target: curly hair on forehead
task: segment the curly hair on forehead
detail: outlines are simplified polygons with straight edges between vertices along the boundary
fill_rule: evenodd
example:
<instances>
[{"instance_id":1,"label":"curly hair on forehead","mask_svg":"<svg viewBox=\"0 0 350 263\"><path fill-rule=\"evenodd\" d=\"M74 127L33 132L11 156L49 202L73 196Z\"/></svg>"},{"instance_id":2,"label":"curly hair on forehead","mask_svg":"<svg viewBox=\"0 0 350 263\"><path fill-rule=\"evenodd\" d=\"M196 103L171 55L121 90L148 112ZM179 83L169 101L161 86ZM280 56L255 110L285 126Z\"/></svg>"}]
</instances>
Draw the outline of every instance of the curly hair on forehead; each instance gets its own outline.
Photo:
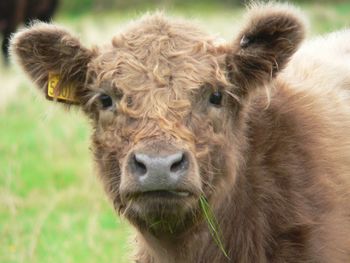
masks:
<instances>
[{"instance_id":1,"label":"curly hair on forehead","mask_svg":"<svg viewBox=\"0 0 350 263\"><path fill-rule=\"evenodd\" d=\"M214 90L224 87L228 88L232 86L226 79L225 73L222 69L225 55L218 52L213 42L213 38L208 36L192 25L181 21L176 22L165 19L164 15L159 13L154 15L145 17L112 40L113 45L109 51L101 53L89 66L89 74L95 76L88 88L93 92L107 92L124 95L118 106L118 111L133 118L143 120L152 120L153 124L148 123L149 128L139 129L134 129L136 142L146 136L153 137L159 132L155 126L158 126L175 137L179 137L192 142L194 138L193 131L189 131L181 122L193 115L191 108L203 91L209 87ZM133 138L132 134L127 132L129 138ZM89 104L94 103L90 99Z\"/></svg>"}]
</instances>

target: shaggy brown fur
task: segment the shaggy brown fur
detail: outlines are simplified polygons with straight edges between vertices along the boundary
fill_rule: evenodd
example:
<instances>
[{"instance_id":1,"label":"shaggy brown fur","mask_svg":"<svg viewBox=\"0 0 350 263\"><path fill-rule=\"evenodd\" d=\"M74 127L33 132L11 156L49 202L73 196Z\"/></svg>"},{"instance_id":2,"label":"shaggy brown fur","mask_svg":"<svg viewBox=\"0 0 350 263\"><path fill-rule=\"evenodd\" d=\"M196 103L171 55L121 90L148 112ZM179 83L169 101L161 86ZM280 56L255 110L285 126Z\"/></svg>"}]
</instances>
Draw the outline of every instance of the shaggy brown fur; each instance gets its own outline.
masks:
<instances>
[{"instance_id":1,"label":"shaggy brown fur","mask_svg":"<svg viewBox=\"0 0 350 263\"><path fill-rule=\"evenodd\" d=\"M212 38L191 24L165 18L161 13L145 17L114 38L110 47L88 49L63 29L52 25L38 24L17 34L12 41L12 51L24 70L42 91L46 90L49 71L61 76L61 84L74 83L79 104L91 119L94 129L92 140L94 153L105 188L117 211L126 217L138 230L136 262L149 263L201 262L270 263L276 262L295 263L339 263L350 262L350 177L350 147L348 135L350 131L350 104L343 91L350 88L350 78L342 77L342 81L326 82L331 77L326 64L302 65L303 54L296 55L288 67L288 62L304 37L304 23L300 15L292 7L277 5L255 5L249 10L247 25L231 44L217 46ZM148 199L142 196L131 197L137 188L128 168L128 161L133 152L140 149L159 155L172 151L173 147L187 151L190 165L189 176L181 186L191 194L185 198L170 199L164 198ZM228 259L213 241L199 206L199 195L207 197L222 231L222 241ZM220 105L214 105L208 101L213 92L222 92L223 99ZM112 106L104 108L101 94L107 94L112 100Z\"/></svg>"}]
</instances>

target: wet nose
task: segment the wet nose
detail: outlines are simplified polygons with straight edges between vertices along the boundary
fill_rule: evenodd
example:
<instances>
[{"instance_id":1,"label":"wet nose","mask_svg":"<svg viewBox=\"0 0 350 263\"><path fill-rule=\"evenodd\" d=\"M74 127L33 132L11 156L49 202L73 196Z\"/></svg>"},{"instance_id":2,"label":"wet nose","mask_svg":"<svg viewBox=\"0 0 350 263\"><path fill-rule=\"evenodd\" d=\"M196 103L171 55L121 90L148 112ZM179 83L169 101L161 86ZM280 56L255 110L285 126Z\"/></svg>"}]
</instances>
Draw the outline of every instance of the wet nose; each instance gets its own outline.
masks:
<instances>
[{"instance_id":1,"label":"wet nose","mask_svg":"<svg viewBox=\"0 0 350 263\"><path fill-rule=\"evenodd\" d=\"M129 162L131 174L134 176L139 184L142 191L171 190L175 190L180 181L186 176L189 166L189 162L186 153L178 151L174 153L163 155L152 155L145 153L135 153L131 156L132 160Z\"/></svg>"}]
</instances>

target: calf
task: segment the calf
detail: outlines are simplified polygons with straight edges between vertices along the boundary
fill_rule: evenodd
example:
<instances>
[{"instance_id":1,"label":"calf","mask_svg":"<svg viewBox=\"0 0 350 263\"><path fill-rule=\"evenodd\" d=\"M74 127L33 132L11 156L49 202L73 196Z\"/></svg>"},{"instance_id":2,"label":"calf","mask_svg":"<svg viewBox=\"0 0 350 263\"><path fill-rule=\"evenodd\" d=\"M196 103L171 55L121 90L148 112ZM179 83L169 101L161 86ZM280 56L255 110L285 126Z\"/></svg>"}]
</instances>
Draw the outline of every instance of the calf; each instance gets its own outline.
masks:
<instances>
[{"instance_id":1,"label":"calf","mask_svg":"<svg viewBox=\"0 0 350 263\"><path fill-rule=\"evenodd\" d=\"M116 210L137 229L135 261L144 263L213 262L258 263L339 263L350 262L350 138L350 106L347 91L350 87L349 67L345 67L344 56L349 56L349 45L344 42L335 64L321 58L330 52L327 45L320 45L322 53L315 55L303 48L295 54L305 35L303 17L289 5L252 5L248 13L246 24L231 43L217 45L215 40L190 23L167 18L160 14L150 15L133 24L122 33L114 37L110 46L90 49L85 47L66 30L53 25L37 24L15 35L12 41L12 52L23 69L48 98L71 104L77 104L90 119L93 126L92 147L101 179Z\"/></svg>"}]
</instances>

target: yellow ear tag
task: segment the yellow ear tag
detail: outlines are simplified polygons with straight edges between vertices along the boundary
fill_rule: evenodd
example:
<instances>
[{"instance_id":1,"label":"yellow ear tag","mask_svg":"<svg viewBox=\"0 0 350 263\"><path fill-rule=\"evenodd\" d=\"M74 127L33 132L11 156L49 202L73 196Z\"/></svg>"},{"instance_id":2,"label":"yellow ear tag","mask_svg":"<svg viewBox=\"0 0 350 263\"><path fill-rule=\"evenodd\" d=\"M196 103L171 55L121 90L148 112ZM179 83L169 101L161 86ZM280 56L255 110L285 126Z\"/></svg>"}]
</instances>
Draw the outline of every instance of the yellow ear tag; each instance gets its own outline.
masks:
<instances>
[{"instance_id":1,"label":"yellow ear tag","mask_svg":"<svg viewBox=\"0 0 350 263\"><path fill-rule=\"evenodd\" d=\"M61 87L60 91L58 94L56 90L55 90L59 81L59 75L57 74L49 73L48 86L47 94L49 99L52 99L50 100L56 99L61 102L72 103L78 103L78 101L76 97L75 96L74 86L72 84Z\"/></svg>"}]
</instances>

